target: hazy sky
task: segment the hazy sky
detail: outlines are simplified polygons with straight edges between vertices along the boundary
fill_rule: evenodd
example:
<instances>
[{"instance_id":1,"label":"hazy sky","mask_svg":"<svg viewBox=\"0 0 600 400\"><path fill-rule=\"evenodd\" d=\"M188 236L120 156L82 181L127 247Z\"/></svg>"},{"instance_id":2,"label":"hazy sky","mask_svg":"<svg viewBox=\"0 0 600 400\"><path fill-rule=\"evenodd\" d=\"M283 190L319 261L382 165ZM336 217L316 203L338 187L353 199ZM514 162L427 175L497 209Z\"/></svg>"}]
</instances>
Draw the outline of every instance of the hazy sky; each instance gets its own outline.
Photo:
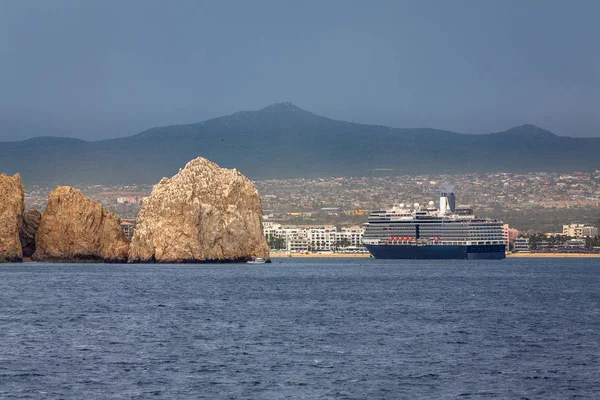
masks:
<instances>
[{"instance_id":1,"label":"hazy sky","mask_svg":"<svg viewBox=\"0 0 600 400\"><path fill-rule=\"evenodd\" d=\"M58 135L94 139L131 135L153 126L200 121L242 110L258 109L275 102L290 101L303 108L333 118L403 127L433 127L468 133L498 132L523 123L532 123L568 136L600 136L600 1L502 0L381 1L317 0L164 1L0 0L0 140L13 140L42 135Z\"/></svg>"}]
</instances>

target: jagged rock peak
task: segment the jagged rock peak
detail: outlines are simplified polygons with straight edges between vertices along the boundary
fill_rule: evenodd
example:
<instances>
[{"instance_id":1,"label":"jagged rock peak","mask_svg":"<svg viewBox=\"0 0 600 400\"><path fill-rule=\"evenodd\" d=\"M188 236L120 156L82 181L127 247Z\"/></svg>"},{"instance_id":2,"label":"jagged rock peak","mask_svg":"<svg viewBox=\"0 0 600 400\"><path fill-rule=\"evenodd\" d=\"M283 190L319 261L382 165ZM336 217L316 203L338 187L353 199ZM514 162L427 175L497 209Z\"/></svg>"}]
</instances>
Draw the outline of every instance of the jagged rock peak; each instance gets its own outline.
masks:
<instances>
[{"instance_id":1,"label":"jagged rock peak","mask_svg":"<svg viewBox=\"0 0 600 400\"><path fill-rule=\"evenodd\" d=\"M18 262L22 261L22 249L19 237L19 233L22 225L22 217L24 210L24 189L20 175L16 174L12 177L2 173L0 176L0 262Z\"/></svg>"},{"instance_id":2,"label":"jagged rock peak","mask_svg":"<svg viewBox=\"0 0 600 400\"><path fill-rule=\"evenodd\" d=\"M268 258L269 252L262 230L262 208L260 196L250 180L235 169L225 169L206 159L199 157L187 163L184 169L171 178L163 178L153 189L151 194L144 202L137 220L136 229L130 248L129 262L160 262L165 263L198 262L235 262L257 257Z\"/></svg>"},{"instance_id":3,"label":"jagged rock peak","mask_svg":"<svg viewBox=\"0 0 600 400\"><path fill-rule=\"evenodd\" d=\"M127 262L129 242L120 225L121 221L117 215L106 210L100 203L92 201L83 195L80 191L68 186L59 186L48 196L48 203L42 217L36 237L36 249L32 258L37 261L64 262L86 262L93 261L116 262Z\"/></svg>"}]
</instances>

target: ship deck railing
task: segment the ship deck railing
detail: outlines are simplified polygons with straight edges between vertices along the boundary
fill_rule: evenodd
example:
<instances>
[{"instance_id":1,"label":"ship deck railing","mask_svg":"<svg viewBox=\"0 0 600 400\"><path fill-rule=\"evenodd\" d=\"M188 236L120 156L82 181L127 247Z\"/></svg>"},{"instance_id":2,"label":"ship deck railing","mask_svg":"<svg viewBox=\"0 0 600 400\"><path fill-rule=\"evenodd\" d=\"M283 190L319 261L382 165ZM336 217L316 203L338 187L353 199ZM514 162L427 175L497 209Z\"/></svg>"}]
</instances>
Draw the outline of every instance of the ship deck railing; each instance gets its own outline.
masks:
<instances>
[{"instance_id":1,"label":"ship deck railing","mask_svg":"<svg viewBox=\"0 0 600 400\"><path fill-rule=\"evenodd\" d=\"M380 244L404 246L429 245L442 245L446 246L453 245L458 246L481 245L506 245L506 242L502 240L493 240L471 241L450 241L438 240L416 239L408 240L380 240L379 243ZM374 243L367 243L370 244L376 244Z\"/></svg>"}]
</instances>

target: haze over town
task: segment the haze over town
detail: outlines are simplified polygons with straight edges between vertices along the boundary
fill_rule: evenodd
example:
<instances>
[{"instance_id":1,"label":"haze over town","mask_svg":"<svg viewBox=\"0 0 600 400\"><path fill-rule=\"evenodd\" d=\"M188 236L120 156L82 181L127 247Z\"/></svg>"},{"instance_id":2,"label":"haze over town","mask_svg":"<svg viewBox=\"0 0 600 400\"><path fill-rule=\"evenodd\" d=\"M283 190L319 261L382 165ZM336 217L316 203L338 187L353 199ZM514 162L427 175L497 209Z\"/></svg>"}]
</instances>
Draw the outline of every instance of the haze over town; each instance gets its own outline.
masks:
<instances>
[{"instance_id":1,"label":"haze over town","mask_svg":"<svg viewBox=\"0 0 600 400\"><path fill-rule=\"evenodd\" d=\"M478 174L381 177L326 177L315 179L263 180L254 182L262 197L265 221L273 221L291 225L315 225L332 224L342 226L349 226L366 222L368 210L383 209L399 203L411 204L417 202L423 204L436 199L441 191L456 191L458 204L473 206L478 215L499 218L523 232L559 232L563 224L580 222L596 226L600 225L600 171L588 172L575 172L571 174L547 173L512 174L505 173L487 174ZM127 220L135 220L144 198L150 194L151 185L106 186L102 185L92 185L80 188L84 193ZM27 187L26 198L27 207L44 208L48 194L54 187Z\"/></svg>"}]
</instances>

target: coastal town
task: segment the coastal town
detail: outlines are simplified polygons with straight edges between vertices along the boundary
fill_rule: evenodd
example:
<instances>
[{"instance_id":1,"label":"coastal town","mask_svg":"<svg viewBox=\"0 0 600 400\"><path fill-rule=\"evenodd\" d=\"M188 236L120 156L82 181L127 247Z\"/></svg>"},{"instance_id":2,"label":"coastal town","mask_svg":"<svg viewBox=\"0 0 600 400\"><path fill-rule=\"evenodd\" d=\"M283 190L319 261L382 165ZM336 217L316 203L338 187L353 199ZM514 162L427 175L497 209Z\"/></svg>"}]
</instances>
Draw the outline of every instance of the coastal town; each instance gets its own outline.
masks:
<instances>
[{"instance_id":1,"label":"coastal town","mask_svg":"<svg viewBox=\"0 0 600 400\"><path fill-rule=\"evenodd\" d=\"M600 170L590 172L513 174L509 173L375 177L326 177L315 179L262 180L254 181L262 199L264 232L272 252L303 253L367 253L361 242L369 211L388 208L395 204L418 202L423 204L435 198L443 191L455 191L459 203L473 208L478 216L493 218L504 222L504 233L508 251L526 252L530 251L559 252L595 252L599 251L598 226L600 222ZM117 186L90 185L78 188L87 196L121 217L123 230L131 238L135 228L135 219L143 202L152 189L152 185L129 185ZM26 186L25 207L43 210L51 187Z\"/></svg>"}]
</instances>

